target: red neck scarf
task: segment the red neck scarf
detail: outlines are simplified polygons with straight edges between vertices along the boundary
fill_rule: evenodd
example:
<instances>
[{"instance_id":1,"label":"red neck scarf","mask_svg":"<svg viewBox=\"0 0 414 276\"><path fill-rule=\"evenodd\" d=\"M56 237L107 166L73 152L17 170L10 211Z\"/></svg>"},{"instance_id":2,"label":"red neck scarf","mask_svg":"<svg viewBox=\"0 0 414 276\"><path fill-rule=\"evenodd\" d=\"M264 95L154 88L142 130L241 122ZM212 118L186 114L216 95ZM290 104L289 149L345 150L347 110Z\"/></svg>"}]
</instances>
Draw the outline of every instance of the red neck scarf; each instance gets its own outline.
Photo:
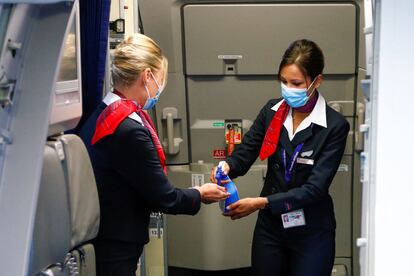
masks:
<instances>
[{"instance_id":1,"label":"red neck scarf","mask_svg":"<svg viewBox=\"0 0 414 276\"><path fill-rule=\"evenodd\" d=\"M141 106L136 104L132 101L127 99L119 92L115 90L114 93L120 96L122 98L108 105L100 115L97 120L95 132L92 139L92 146L105 136L113 134L119 125L123 120L134 112L138 113L142 121L144 126L150 131L151 137L157 152L157 154L160 160L160 163L163 168L165 175L166 173L166 158L160 142L156 132L155 127L150 117L147 113L143 111Z\"/></svg>"},{"instance_id":2,"label":"red neck scarf","mask_svg":"<svg viewBox=\"0 0 414 276\"><path fill-rule=\"evenodd\" d=\"M270 156L276 151L279 140L281 130L284 122L289 112L289 105L284 100L282 104L281 104L273 117L271 122L266 132L262 145L259 156L261 160L264 160Z\"/></svg>"}]
</instances>

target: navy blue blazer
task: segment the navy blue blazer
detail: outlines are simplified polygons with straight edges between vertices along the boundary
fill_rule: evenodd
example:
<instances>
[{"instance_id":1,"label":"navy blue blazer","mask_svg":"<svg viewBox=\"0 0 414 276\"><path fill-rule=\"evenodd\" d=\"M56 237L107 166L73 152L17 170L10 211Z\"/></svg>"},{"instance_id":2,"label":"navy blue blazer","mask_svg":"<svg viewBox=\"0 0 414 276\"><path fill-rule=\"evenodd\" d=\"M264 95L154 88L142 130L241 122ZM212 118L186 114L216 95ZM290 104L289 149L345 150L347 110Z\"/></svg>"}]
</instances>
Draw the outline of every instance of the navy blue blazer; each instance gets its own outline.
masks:
<instances>
[{"instance_id":1,"label":"navy blue blazer","mask_svg":"<svg viewBox=\"0 0 414 276\"><path fill-rule=\"evenodd\" d=\"M149 242L148 230L150 213L155 210L170 214L187 214L194 215L199 211L201 199L199 191L192 189L177 189L168 180L163 171L150 134L149 130L138 122L128 117L121 123L113 134L105 137L92 146L91 141L94 132L97 119L106 106L102 102L85 123L81 130L80 135L87 148L93 168L96 180L100 202L101 217L98 238L138 243L143 244Z\"/></svg>"},{"instance_id":2,"label":"navy blue blazer","mask_svg":"<svg viewBox=\"0 0 414 276\"><path fill-rule=\"evenodd\" d=\"M336 225L332 200L328 192L331 183L339 166L343 155L350 126L343 116L326 105L326 112L327 128L314 124L296 134L291 142L287 131L283 126L276 152L268 158L268 164L266 177L261 196L268 198L269 202L267 208L274 217L280 222L282 214L294 210L303 208L307 227L334 229ZM230 167L229 178L234 178L245 174L258 157L265 134L275 113L271 108L282 99L272 99L262 109L250 129L243 138L242 144L238 145L232 155L226 159ZM295 163L291 182L287 184L284 178L285 170L282 155L282 148L286 149L287 159L289 161L296 146L304 141L304 145L301 152L314 151L308 158L315 160L313 165Z\"/></svg>"}]
</instances>

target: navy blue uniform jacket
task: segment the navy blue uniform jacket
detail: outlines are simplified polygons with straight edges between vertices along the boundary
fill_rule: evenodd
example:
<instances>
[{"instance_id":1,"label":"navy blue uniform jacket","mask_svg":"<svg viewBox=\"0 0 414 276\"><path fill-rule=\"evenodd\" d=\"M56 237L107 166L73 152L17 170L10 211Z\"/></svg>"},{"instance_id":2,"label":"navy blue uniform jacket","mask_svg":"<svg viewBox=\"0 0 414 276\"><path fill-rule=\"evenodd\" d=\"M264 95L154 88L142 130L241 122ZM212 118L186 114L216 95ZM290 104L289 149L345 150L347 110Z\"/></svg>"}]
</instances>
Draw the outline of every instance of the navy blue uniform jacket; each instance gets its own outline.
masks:
<instances>
[{"instance_id":1,"label":"navy blue uniform jacket","mask_svg":"<svg viewBox=\"0 0 414 276\"><path fill-rule=\"evenodd\" d=\"M159 211L170 214L196 214L200 207L200 193L194 189L177 189L171 185L164 173L154 146L149 130L138 122L128 117L121 123L113 134L105 137L92 146L91 141L94 132L97 119L106 106L102 102L82 127L80 135L86 146L90 156L96 180L100 202L101 220L98 238L138 243L143 244L149 241L148 233L149 217L151 211Z\"/></svg>"},{"instance_id":2,"label":"navy blue uniform jacket","mask_svg":"<svg viewBox=\"0 0 414 276\"><path fill-rule=\"evenodd\" d=\"M282 220L280 215L289 211L303 208L306 221L306 227L332 229L336 227L332 200L328 192L331 183L337 171L346 145L346 141L349 130L349 124L342 115L326 105L326 112L327 128L314 124L303 130L296 133L292 141L289 140L287 130L282 126L280 137L276 152L268 158L268 163L266 179L260 195L268 198L269 202L267 207L277 220ZM230 167L229 178L234 178L245 174L258 157L266 131L275 113L271 108L282 99L272 99L262 109L250 129L245 135L242 143L236 148L231 157L226 160ZM302 152L313 151L312 155L305 158L314 159L314 165L300 164L296 163L294 169L291 183L286 183L284 178L285 170L282 157L282 147L286 149L287 158L289 161L296 146L304 141Z\"/></svg>"}]
</instances>

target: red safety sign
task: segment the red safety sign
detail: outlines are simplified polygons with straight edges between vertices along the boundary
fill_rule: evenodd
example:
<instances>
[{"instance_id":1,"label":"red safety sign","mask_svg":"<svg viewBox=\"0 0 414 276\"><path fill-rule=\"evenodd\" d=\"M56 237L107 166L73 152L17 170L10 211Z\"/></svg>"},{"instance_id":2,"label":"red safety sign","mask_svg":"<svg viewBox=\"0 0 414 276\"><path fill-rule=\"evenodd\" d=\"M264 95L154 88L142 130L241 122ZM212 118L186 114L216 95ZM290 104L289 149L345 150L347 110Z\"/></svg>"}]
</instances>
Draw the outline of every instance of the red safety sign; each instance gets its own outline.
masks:
<instances>
[{"instance_id":1,"label":"red safety sign","mask_svg":"<svg viewBox=\"0 0 414 276\"><path fill-rule=\"evenodd\" d=\"M234 130L234 144L240 144L241 142L241 132L236 132L236 130ZM228 131L227 130L225 136L226 134L225 140L226 138L226 144L228 144L228 142L230 139L229 134L230 136L230 132Z\"/></svg>"},{"instance_id":2,"label":"red safety sign","mask_svg":"<svg viewBox=\"0 0 414 276\"><path fill-rule=\"evenodd\" d=\"M223 149L217 149L213 150L213 158L216 159L225 159L226 157L226 151Z\"/></svg>"}]
</instances>

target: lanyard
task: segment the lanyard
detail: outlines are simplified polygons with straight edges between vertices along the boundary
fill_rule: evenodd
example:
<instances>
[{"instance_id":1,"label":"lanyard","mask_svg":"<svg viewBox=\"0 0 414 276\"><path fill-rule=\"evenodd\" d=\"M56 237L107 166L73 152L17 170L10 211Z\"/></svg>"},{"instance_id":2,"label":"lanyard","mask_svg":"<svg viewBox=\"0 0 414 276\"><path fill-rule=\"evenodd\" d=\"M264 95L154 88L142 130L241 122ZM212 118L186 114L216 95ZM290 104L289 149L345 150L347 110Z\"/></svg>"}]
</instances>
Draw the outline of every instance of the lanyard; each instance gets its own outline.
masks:
<instances>
[{"instance_id":1,"label":"lanyard","mask_svg":"<svg viewBox=\"0 0 414 276\"><path fill-rule=\"evenodd\" d=\"M285 180L286 182L290 182L291 181L293 169L299 154L303 147L304 143L300 143L302 144L297 145L291 158L291 159L287 165L287 163L286 152L284 148L282 154L285 170Z\"/></svg>"}]
</instances>

